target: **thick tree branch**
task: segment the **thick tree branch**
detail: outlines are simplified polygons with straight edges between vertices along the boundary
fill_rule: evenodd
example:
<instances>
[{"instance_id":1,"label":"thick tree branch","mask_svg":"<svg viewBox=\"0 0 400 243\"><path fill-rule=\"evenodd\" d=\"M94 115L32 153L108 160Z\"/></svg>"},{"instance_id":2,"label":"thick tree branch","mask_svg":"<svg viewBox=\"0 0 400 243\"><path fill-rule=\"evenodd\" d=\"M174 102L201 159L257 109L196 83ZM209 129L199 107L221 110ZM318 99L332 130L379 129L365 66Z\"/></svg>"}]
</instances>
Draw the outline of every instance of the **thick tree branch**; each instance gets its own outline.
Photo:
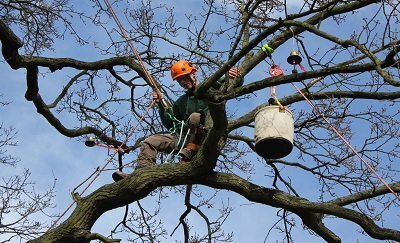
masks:
<instances>
[{"instance_id":1,"label":"thick tree branch","mask_svg":"<svg viewBox=\"0 0 400 243\"><path fill-rule=\"evenodd\" d=\"M308 24L313 25L317 24L330 17L340 14L356 10L360 8L365 7L372 4L381 2L377 0L365 0L363 1L355 1L341 5L330 8L329 7L323 11L318 13L303 22ZM291 32L290 30L285 31L271 39L271 40L268 44L271 48L276 49L288 40L293 37L293 34L297 35L305 31L305 28L293 28ZM241 70L244 74L251 70L266 58L266 55L261 49L256 55L241 66ZM268 36L268 32L264 34L260 34L261 39L262 40L258 41L258 36L254 39L257 44L256 45L261 43ZM273 34L274 31L275 33L274 26L270 26L266 31L271 29ZM293 17L288 16L289 20Z\"/></svg>"},{"instance_id":2,"label":"thick tree branch","mask_svg":"<svg viewBox=\"0 0 400 243\"><path fill-rule=\"evenodd\" d=\"M86 74L88 74L87 70L84 70L82 71L73 77L71 79L63 89L62 91L52 103L48 105L48 108L53 109L51 108L55 108L61 99L67 94L68 90L73 84L74 83L81 77Z\"/></svg>"},{"instance_id":3,"label":"thick tree branch","mask_svg":"<svg viewBox=\"0 0 400 243\"><path fill-rule=\"evenodd\" d=\"M325 77L333 74L346 73L358 73L368 71L375 70L375 63L371 62L370 63L355 65L347 66L343 66L339 64L335 66L319 70L303 72L304 73L297 73L286 75L274 77L269 77L259 81L253 82L247 85L242 86L232 90L225 94L220 94L216 95L216 101L228 100L242 96L263 89L267 87L276 86L283 84L294 83L303 81L303 80L321 77ZM381 67L389 67L394 63L383 63Z\"/></svg>"},{"instance_id":4,"label":"thick tree branch","mask_svg":"<svg viewBox=\"0 0 400 243\"><path fill-rule=\"evenodd\" d=\"M265 176L273 178L272 188L251 183L245 176L252 176L251 152L237 141L244 141L254 152L254 141L251 137L255 113L267 104L262 104L252 110L242 106L233 107L243 99L258 103L259 99L250 95L268 87L301 82L304 94L311 100L324 100L317 103L347 139L358 136L359 129L369 128L370 134L362 134L360 153L381 168L382 176L393 183L398 173L395 163L398 158L399 112L394 108L400 98L399 65L399 52L398 29L391 26L398 20L398 2L372 0L351 0L307 1L292 15L288 2L256 0L252 1L227 1L233 5L228 8L207 0L196 12L190 12L177 22L176 13L166 2L157 6L147 0L140 6L126 5L126 14L131 36L138 46L153 75L170 80L168 70L172 60L184 58L198 65L198 76L209 77L195 91L195 96L208 103L209 113L206 126L206 136L199 151L190 163L153 165L138 169L119 182L105 185L86 197L72 193L77 206L67 220L32 242L88 242L92 240L116 242L90 230L103 213L159 193L157 204L182 187L167 191L163 187L197 184L238 194L252 202L281 209L284 237L291 241L291 228L301 219L303 224L328 242L341 242L340 238L323 222L326 216L337 217L337 221L353 222L373 238L400 241L400 231L386 228L394 223L386 218L376 219L393 209L383 204L391 195L385 186L376 186L354 159L354 154L325 128L318 115L293 107L299 120L295 127L295 145L298 149L298 157L290 161L270 160L260 165L267 169ZM28 11L39 4L28 1L2 4L3 17L0 21L0 38L4 60L14 69L26 69L26 99L33 102L38 113L63 136L75 137L93 134L106 143L116 147L122 144L115 139L127 134L131 130L134 119L128 106L129 94L127 87L135 87L134 80L142 78L149 83L144 69L128 54L123 42L114 42L119 36L105 19L109 17L101 4L94 0L95 11L73 19L105 31L112 42L107 48L104 39L93 39L93 43L85 42L106 57L92 61L83 61L73 58L56 58L28 55L50 50L59 37L68 37L68 31L61 33L58 28L73 29L63 16L75 13L76 8L67 4L67 11L49 9L43 4L42 12L34 12L39 17L57 16L64 19L60 27L55 20L43 21L44 31L33 33L39 27L36 16ZM267 54L257 48L266 43L278 53L292 39L299 42L312 70L253 81L227 78L225 83L216 91L214 84L234 66L238 66L243 76L256 77L255 67L266 60ZM137 237L153 241L167 234L163 228L159 236L153 227L152 220L163 215L150 215L138 202L140 213L128 215L128 207L122 225ZM197 237L189 226L187 214L195 209L206 222L208 233L200 240L230 240L231 235L220 231L224 218L211 222L207 214L190 204L190 185L185 200L187 208L181 218L185 242ZM47 105L44 100L53 90L43 88L42 82L51 76L47 70L68 72L70 67L79 74L66 82L66 86L51 104ZM281 167L302 170L314 183L317 179L320 184L315 190L322 201L311 201L301 197L305 189L295 182L292 172ZM158 112L146 113L145 124L135 128L136 148L143 138L162 129L155 118ZM129 95L133 104L138 104L132 111L138 116L144 110L148 100L149 89L145 88ZM337 21L338 27L350 21L357 20L358 29L341 33L335 35L329 29L319 28L325 22ZM284 105L297 104L305 99L294 90L278 100ZM59 111L70 118L76 115L76 124L71 130L57 114ZM172 95L179 95L175 83L163 82L161 88ZM74 51L65 53L62 47L54 51L68 57L81 54ZM375 14L362 16L362 22L358 22L359 12L373 10ZM363 99L375 102L361 108L356 102ZM272 19L284 7L286 19ZM326 198L336 194L350 194L325 202ZM327 46L311 46L322 37ZM390 185L396 192L400 191L399 181ZM123 168L122 153L118 155L119 169ZM290 193L278 190L280 185L284 186ZM286 216L295 214L300 218L293 220ZM378 205L380 211L366 211ZM15 33L23 36L26 47ZM209 24L214 18L223 22ZM108 58L121 53L126 56ZM234 174L245 172L243 178ZM200 190L199 200L205 199ZM129 78L133 69L135 77ZM227 112L232 114L229 122ZM229 132L239 129L234 135ZM53 11L58 15L47 15ZM233 174L215 172L228 171ZM325 79L317 83L317 78ZM226 102L233 99L239 102Z\"/></svg>"},{"instance_id":5,"label":"thick tree branch","mask_svg":"<svg viewBox=\"0 0 400 243\"><path fill-rule=\"evenodd\" d=\"M226 132L227 122L227 118L226 114L225 103L221 103L217 104L213 103L208 104L209 109L209 113L212 120L212 126L205 139L198 154L201 155L201 161L206 163L200 167L209 171L211 171L215 167L217 159L219 155L220 143L219 145L221 139Z\"/></svg>"},{"instance_id":6,"label":"thick tree branch","mask_svg":"<svg viewBox=\"0 0 400 243\"><path fill-rule=\"evenodd\" d=\"M305 225L316 233L324 239L325 241L330 242L337 242L337 243L341 242L341 239L324 225L322 221L324 215L320 214L308 213L301 214L303 213L299 213L298 215L302 220L303 224Z\"/></svg>"},{"instance_id":7,"label":"thick tree branch","mask_svg":"<svg viewBox=\"0 0 400 243\"><path fill-rule=\"evenodd\" d=\"M395 100L400 98L400 91L396 92L372 92L350 91L335 91L325 92L309 93L304 90L304 94L311 100L320 100L330 98L336 98L340 99L345 98L371 99L376 100ZM246 114L236 119L229 122L227 130L231 131L248 124L253 123L256 112L269 104L262 104ZM281 104L286 105L290 105L304 100L303 96L297 93L290 96L285 97L280 99Z\"/></svg>"},{"instance_id":8,"label":"thick tree branch","mask_svg":"<svg viewBox=\"0 0 400 243\"><path fill-rule=\"evenodd\" d=\"M400 231L380 227L374 223L372 219L361 213L330 203L319 203L311 202L303 198L293 196L284 192L259 186L251 183L235 175L219 173L205 176L203 182L198 182L215 188L224 189L228 189L237 193L243 196L252 202L256 202L271 206L288 210L298 215L308 214L324 214L336 216L340 218L346 219L355 223L362 227L364 231L372 237L378 239L390 239L400 241ZM327 237L324 232L325 236L321 235L321 237Z\"/></svg>"},{"instance_id":9,"label":"thick tree branch","mask_svg":"<svg viewBox=\"0 0 400 243\"><path fill-rule=\"evenodd\" d=\"M127 66L131 68L141 76L148 84L150 83L145 72L139 64L133 60L133 58L129 56L115 57L92 62L87 62L78 60L71 58L52 58L44 57L24 56L18 55L18 49L23 46L20 40L4 22L0 20L0 40L2 43L2 47L3 55L11 67L15 69L35 67L45 67L49 68L53 72L68 67L74 68L78 70L112 70L116 66ZM156 86L160 87L157 81L153 78Z\"/></svg>"},{"instance_id":10,"label":"thick tree branch","mask_svg":"<svg viewBox=\"0 0 400 243\"><path fill-rule=\"evenodd\" d=\"M387 194L392 192L384 185L378 187L371 189L363 191L346 196L342 197L329 201L329 203L333 203L342 206L344 206L364 200ZM389 184L389 185L393 190L394 191L398 193L400 192L400 182L396 182L396 183Z\"/></svg>"},{"instance_id":11,"label":"thick tree branch","mask_svg":"<svg viewBox=\"0 0 400 243\"><path fill-rule=\"evenodd\" d=\"M385 239L400 240L400 232L395 230L380 227L374 223L372 219L361 213L340 206L336 203L321 203L311 202L303 198L293 196L285 192L256 185L234 174L214 173L199 175L196 167L192 164L165 164L163 165L153 166L137 170L120 182L107 185L100 188L80 201L72 214L64 223L48 232L40 238L31 242L39 242L46 241L51 239L60 241L64 240L68 237L69 242L87 242L86 235L78 232L88 232L99 217L104 213L112 209L126 205L145 197L152 191L161 186L172 186L188 184L200 184L219 189L226 189L237 193L251 201L287 210L299 215L307 226L319 233L321 237L330 241L338 242L337 237L323 226L321 214L331 215L351 221L357 224L361 227L372 237L378 239Z\"/></svg>"},{"instance_id":12,"label":"thick tree branch","mask_svg":"<svg viewBox=\"0 0 400 243\"><path fill-rule=\"evenodd\" d=\"M11 67L11 68L16 69L20 68L21 57L20 57L18 53L18 49L23 46L22 42L5 23L1 20L0 21L0 40L2 43L2 53L4 57L7 62Z\"/></svg>"},{"instance_id":13,"label":"thick tree branch","mask_svg":"<svg viewBox=\"0 0 400 243\"><path fill-rule=\"evenodd\" d=\"M77 129L69 129L65 127L59 119L54 116L45 103L42 99L40 94L33 99L34 104L37 109L37 112L41 114L55 129L59 132L65 136L70 137L78 137L84 135L93 134L97 136L100 140L110 145L117 147L121 145L121 142L113 138L109 137L102 131L93 127L87 126Z\"/></svg>"}]
</instances>

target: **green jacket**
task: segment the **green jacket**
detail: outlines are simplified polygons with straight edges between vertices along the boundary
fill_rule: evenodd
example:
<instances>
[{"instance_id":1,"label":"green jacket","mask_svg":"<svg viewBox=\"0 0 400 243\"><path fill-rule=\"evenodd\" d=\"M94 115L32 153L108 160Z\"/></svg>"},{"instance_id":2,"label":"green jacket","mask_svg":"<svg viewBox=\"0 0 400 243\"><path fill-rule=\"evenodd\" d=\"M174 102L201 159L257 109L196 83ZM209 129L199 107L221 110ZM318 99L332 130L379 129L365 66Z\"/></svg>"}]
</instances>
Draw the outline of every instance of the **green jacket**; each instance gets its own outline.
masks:
<instances>
[{"instance_id":1,"label":"green jacket","mask_svg":"<svg viewBox=\"0 0 400 243\"><path fill-rule=\"evenodd\" d=\"M193 112L197 112L203 110L206 114L208 110L207 104L204 101L197 99L194 95L192 91L187 91L186 93L177 99L173 105L172 110L173 114L177 120L186 122L189 117ZM170 130L174 125L173 121L168 114L168 112L164 109L162 105L159 105L159 112L161 120L163 124L166 128ZM225 75L213 85L213 88L217 89L221 86L225 79ZM243 84L243 77L241 81Z\"/></svg>"},{"instance_id":2,"label":"green jacket","mask_svg":"<svg viewBox=\"0 0 400 243\"><path fill-rule=\"evenodd\" d=\"M174 116L177 120L186 122L186 121L191 114L200 110L207 112L208 108L206 103L199 99L194 96L193 92L188 91L183 95L178 98L174 103L172 107L172 111ZM160 105L159 110L161 120L164 126L169 129L173 128L173 121L166 110Z\"/></svg>"}]
</instances>

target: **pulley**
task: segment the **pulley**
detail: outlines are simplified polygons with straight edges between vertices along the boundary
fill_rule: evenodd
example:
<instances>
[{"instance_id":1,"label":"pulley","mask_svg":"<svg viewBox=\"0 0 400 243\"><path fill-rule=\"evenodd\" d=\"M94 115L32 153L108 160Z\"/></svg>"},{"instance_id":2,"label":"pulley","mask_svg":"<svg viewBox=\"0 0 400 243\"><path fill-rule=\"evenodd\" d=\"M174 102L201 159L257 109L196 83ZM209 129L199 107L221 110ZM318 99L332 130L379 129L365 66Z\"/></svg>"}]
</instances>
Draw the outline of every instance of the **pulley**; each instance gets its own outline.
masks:
<instances>
[{"instance_id":1,"label":"pulley","mask_svg":"<svg viewBox=\"0 0 400 243\"><path fill-rule=\"evenodd\" d=\"M301 63L302 59L300 55L299 55L297 51L293 50L290 54L287 59L287 62L292 65L299 65Z\"/></svg>"},{"instance_id":2,"label":"pulley","mask_svg":"<svg viewBox=\"0 0 400 243\"><path fill-rule=\"evenodd\" d=\"M85 145L89 147L94 147L96 144L96 142L94 138L92 137L87 137L89 138L85 141Z\"/></svg>"}]
</instances>

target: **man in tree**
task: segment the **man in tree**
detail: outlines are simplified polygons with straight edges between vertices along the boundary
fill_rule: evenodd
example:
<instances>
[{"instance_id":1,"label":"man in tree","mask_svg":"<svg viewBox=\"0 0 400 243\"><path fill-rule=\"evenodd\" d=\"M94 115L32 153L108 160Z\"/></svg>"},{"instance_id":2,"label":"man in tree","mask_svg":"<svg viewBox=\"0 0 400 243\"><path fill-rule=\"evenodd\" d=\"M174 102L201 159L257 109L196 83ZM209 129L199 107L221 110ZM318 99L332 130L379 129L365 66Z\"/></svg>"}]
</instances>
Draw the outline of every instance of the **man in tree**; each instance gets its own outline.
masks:
<instances>
[{"instance_id":1,"label":"man in tree","mask_svg":"<svg viewBox=\"0 0 400 243\"><path fill-rule=\"evenodd\" d=\"M183 126L177 125L177 122L185 122L189 129L188 142L183 145L186 146L178 151L181 158L181 162L186 162L190 161L199 149L203 137L204 131L203 127L206 113L208 109L206 102L199 99L194 96L194 91L199 82L196 78L197 69L193 64L186 60L181 60L172 65L171 72L172 79L178 82L180 86L186 90L186 93L179 97L173 105L172 110L167 110L160 104L161 98L157 92L153 92L153 100L159 104L159 112L161 120L164 126L170 130L173 134L154 134L148 137L142 142L136 164L136 169L142 168L156 163L156 157L158 152L170 153L180 147L186 140L177 134L187 134L179 129L184 129ZM118 181L129 175L118 170L112 174L113 181ZM233 79L242 77L237 68L231 68L228 73L228 77Z\"/></svg>"}]
</instances>

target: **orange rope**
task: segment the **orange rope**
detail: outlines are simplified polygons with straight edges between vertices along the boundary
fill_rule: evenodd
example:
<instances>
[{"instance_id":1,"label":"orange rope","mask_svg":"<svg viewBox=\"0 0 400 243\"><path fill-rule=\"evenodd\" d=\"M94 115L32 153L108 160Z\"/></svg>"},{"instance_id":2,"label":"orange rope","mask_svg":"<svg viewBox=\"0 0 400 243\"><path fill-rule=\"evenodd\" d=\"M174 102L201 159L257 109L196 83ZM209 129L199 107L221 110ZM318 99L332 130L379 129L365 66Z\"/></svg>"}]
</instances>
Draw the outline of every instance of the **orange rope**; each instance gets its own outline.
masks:
<instances>
[{"instance_id":1,"label":"orange rope","mask_svg":"<svg viewBox=\"0 0 400 243\"><path fill-rule=\"evenodd\" d=\"M112 16L120 29L122 34L128 45L138 61L144 72L148 80L149 84L157 93L161 99L163 104L166 109L170 108L167 102L161 98L163 97L161 92L153 78L145 67L143 62L137 50L133 45L127 33L118 17L114 11L111 5L108 0L104 0L104 1L108 8ZM144 117L155 103L154 99L151 104L139 121L136 127L127 136L118 149L115 149L115 151L101 169L83 190L80 195L82 195L93 183L97 179L101 173L112 160L121 148L126 142L136 129L137 127L144 118ZM58 222L69 210L75 203L74 200L67 208L53 223L48 230L54 227Z\"/></svg>"},{"instance_id":2,"label":"orange rope","mask_svg":"<svg viewBox=\"0 0 400 243\"><path fill-rule=\"evenodd\" d=\"M390 186L376 171L367 161L363 159L359 153L353 147L340 133L325 117L313 103L306 96L295 84L291 83L298 93L300 93L303 97L308 103L323 119L328 125L330 129L336 133L339 137L352 151L367 167L388 189L396 198L400 200L400 197Z\"/></svg>"},{"instance_id":3,"label":"orange rope","mask_svg":"<svg viewBox=\"0 0 400 243\"><path fill-rule=\"evenodd\" d=\"M113 18L117 24L121 32L123 37L126 41L128 45L138 61L144 72L148 80L149 84L155 91L159 96L162 102L161 102L165 107L168 110L169 106L163 98L162 100L162 93L153 78L148 71L144 65L144 64L137 50L133 45L128 34L122 24L112 7L108 0L104 0L104 1L107 6L107 7Z\"/></svg>"}]
</instances>

